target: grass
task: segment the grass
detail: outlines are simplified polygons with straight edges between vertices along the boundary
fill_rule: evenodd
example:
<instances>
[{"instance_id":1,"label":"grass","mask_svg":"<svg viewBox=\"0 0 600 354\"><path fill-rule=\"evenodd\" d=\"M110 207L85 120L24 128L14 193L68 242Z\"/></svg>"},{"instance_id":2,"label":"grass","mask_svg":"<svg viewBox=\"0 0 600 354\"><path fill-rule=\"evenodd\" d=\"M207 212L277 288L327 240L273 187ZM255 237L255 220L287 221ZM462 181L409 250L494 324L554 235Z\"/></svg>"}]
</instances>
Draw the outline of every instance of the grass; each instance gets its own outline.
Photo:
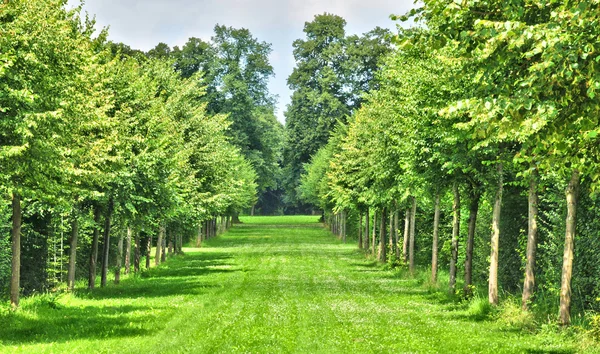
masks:
<instances>
[{"instance_id":1,"label":"grass","mask_svg":"<svg viewBox=\"0 0 600 354\"><path fill-rule=\"evenodd\" d=\"M62 296L45 295L24 299L20 310L15 313L4 311L0 315L0 352L57 353L65 352L80 353L95 352L116 353L161 352L224 353L571 353L581 351L579 344L560 331L543 331L536 334L514 328L489 319L484 304L465 306L448 301L436 291L423 287L418 279L403 278L393 271L387 271L359 252L353 244L342 244L316 223L318 216L305 217L246 217L228 233L205 243L202 249L185 249L186 255L173 257L166 263L139 276L126 279L118 286L113 285L92 292L82 291Z\"/></svg>"}]
</instances>

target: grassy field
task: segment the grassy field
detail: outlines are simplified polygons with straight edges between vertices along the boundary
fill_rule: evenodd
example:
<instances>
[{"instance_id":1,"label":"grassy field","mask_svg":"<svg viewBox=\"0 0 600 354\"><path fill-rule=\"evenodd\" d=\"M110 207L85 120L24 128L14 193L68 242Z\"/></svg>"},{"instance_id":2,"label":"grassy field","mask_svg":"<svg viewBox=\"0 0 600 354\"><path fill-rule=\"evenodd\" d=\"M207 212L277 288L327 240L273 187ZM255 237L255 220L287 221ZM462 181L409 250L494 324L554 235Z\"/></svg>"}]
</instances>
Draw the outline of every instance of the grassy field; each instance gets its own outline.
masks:
<instances>
[{"instance_id":1,"label":"grassy field","mask_svg":"<svg viewBox=\"0 0 600 354\"><path fill-rule=\"evenodd\" d=\"M18 313L3 312L0 316L0 352L61 353L141 353L386 353L574 353L580 348L570 337L555 331L532 333L477 317L470 308L450 302L438 293L428 291L415 280L407 280L367 259L353 245L340 243L318 224L318 216L304 217L245 217L242 224L216 239L208 241L202 249L185 249L186 255L171 258L166 264L107 288L56 297L47 295L25 299Z\"/></svg>"}]
</instances>

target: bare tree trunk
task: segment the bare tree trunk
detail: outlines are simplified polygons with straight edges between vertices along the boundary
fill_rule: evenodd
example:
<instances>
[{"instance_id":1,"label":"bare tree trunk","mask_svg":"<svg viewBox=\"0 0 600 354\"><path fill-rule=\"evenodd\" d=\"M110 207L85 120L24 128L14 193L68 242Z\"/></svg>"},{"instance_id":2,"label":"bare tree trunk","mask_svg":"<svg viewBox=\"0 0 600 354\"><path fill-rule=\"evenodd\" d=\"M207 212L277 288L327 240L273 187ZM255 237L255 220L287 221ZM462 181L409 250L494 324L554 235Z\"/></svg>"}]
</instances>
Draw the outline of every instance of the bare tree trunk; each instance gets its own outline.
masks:
<instances>
[{"instance_id":1,"label":"bare tree trunk","mask_svg":"<svg viewBox=\"0 0 600 354\"><path fill-rule=\"evenodd\" d=\"M400 259L399 235L399 212L398 207L396 202L396 206L394 214L394 225L395 245L395 251L396 259Z\"/></svg>"},{"instance_id":2,"label":"bare tree trunk","mask_svg":"<svg viewBox=\"0 0 600 354\"><path fill-rule=\"evenodd\" d=\"M162 241L161 245L162 247L161 258L161 262L163 262L163 264L166 260L166 255L167 239L167 235L165 231Z\"/></svg>"},{"instance_id":3,"label":"bare tree trunk","mask_svg":"<svg viewBox=\"0 0 600 354\"><path fill-rule=\"evenodd\" d=\"M95 204L94 209L94 227L93 234L92 247L90 255L89 270L88 285L88 289L94 289L95 285L97 265L98 249L99 236L100 232L100 225L101 211L99 206Z\"/></svg>"},{"instance_id":4,"label":"bare tree trunk","mask_svg":"<svg viewBox=\"0 0 600 354\"><path fill-rule=\"evenodd\" d=\"M111 219L114 205L112 199L108 203L107 215L105 216L104 235L103 253L101 269L101 287L105 287L107 283L108 263L109 261L110 243Z\"/></svg>"},{"instance_id":5,"label":"bare tree trunk","mask_svg":"<svg viewBox=\"0 0 600 354\"><path fill-rule=\"evenodd\" d=\"M146 258L146 269L149 269L150 267L150 262L152 243L152 236L150 233L149 236L147 243Z\"/></svg>"},{"instance_id":6,"label":"bare tree trunk","mask_svg":"<svg viewBox=\"0 0 600 354\"><path fill-rule=\"evenodd\" d=\"M386 244L386 209L382 207L381 211L379 237L379 253L378 257L379 261L384 262L388 261L387 260L386 249L387 249Z\"/></svg>"},{"instance_id":7,"label":"bare tree trunk","mask_svg":"<svg viewBox=\"0 0 600 354\"><path fill-rule=\"evenodd\" d=\"M140 236L138 231L135 231L134 240L135 245L134 254L134 272L139 274L140 270L141 250L141 245Z\"/></svg>"},{"instance_id":8,"label":"bare tree trunk","mask_svg":"<svg viewBox=\"0 0 600 354\"><path fill-rule=\"evenodd\" d=\"M341 215L342 223L342 228L341 226L342 232L342 237L343 243L346 243L346 226L347 226L346 222L347 214L346 210L343 210Z\"/></svg>"},{"instance_id":9,"label":"bare tree trunk","mask_svg":"<svg viewBox=\"0 0 600 354\"><path fill-rule=\"evenodd\" d=\"M390 210L389 215L389 243L391 253L390 257L396 253L395 250L396 247L394 235L394 212Z\"/></svg>"},{"instance_id":10,"label":"bare tree trunk","mask_svg":"<svg viewBox=\"0 0 600 354\"><path fill-rule=\"evenodd\" d=\"M535 257L537 242L537 229L538 207L537 180L537 175L534 174L530 179L530 185L528 199L528 233L526 257L527 258L524 284L522 298L522 308L524 311L528 310L528 305L534 290L535 282L534 270L535 268Z\"/></svg>"},{"instance_id":11,"label":"bare tree trunk","mask_svg":"<svg viewBox=\"0 0 600 354\"><path fill-rule=\"evenodd\" d=\"M10 299L11 307L14 311L19 307L20 285L20 277L21 255L21 230L22 220L21 197L18 193L13 192L12 199L12 227L11 231L12 245L11 278L10 287Z\"/></svg>"},{"instance_id":12,"label":"bare tree trunk","mask_svg":"<svg viewBox=\"0 0 600 354\"><path fill-rule=\"evenodd\" d=\"M67 287L70 292L74 290L76 267L76 256L78 240L78 225L78 218L77 207L73 208L73 213L71 223L71 235L70 239L69 262L67 280Z\"/></svg>"},{"instance_id":13,"label":"bare tree trunk","mask_svg":"<svg viewBox=\"0 0 600 354\"><path fill-rule=\"evenodd\" d=\"M437 281L438 251L439 229L440 207L440 194L441 193L437 192L435 197L434 216L433 234L432 253L432 276L431 280L434 285Z\"/></svg>"},{"instance_id":14,"label":"bare tree trunk","mask_svg":"<svg viewBox=\"0 0 600 354\"><path fill-rule=\"evenodd\" d=\"M476 191L474 186L471 194L469 210L468 228L468 232L466 248L465 271L465 282L464 286L463 291L465 295L472 295L471 287L472 283L472 265L474 244L474 240L478 211L480 196L479 191Z\"/></svg>"},{"instance_id":15,"label":"bare tree trunk","mask_svg":"<svg viewBox=\"0 0 600 354\"><path fill-rule=\"evenodd\" d=\"M123 253L124 241L124 237L120 231L119 233L118 248L116 264L115 273L115 277L114 281L115 285L120 283L120 278L122 263Z\"/></svg>"},{"instance_id":16,"label":"bare tree trunk","mask_svg":"<svg viewBox=\"0 0 600 354\"><path fill-rule=\"evenodd\" d=\"M498 271L499 251L500 221L502 200L503 184L503 168L502 163L498 163L498 185L497 192L493 209L492 229L491 248L489 282L489 303L493 305L498 305Z\"/></svg>"},{"instance_id":17,"label":"bare tree trunk","mask_svg":"<svg viewBox=\"0 0 600 354\"><path fill-rule=\"evenodd\" d=\"M363 232L362 228L363 220L363 215L362 211L359 211L359 216L358 235L358 245L359 249L362 249L363 247Z\"/></svg>"},{"instance_id":18,"label":"bare tree trunk","mask_svg":"<svg viewBox=\"0 0 600 354\"><path fill-rule=\"evenodd\" d=\"M403 254L404 264L408 263L408 252L409 238L410 222L411 218L410 214L410 210L411 209L407 208L405 214L405 221L403 239Z\"/></svg>"},{"instance_id":19,"label":"bare tree trunk","mask_svg":"<svg viewBox=\"0 0 600 354\"><path fill-rule=\"evenodd\" d=\"M374 256L377 249L376 246L376 234L377 216L377 211L378 210L374 209L373 214L373 221L372 240L372 255Z\"/></svg>"},{"instance_id":20,"label":"bare tree trunk","mask_svg":"<svg viewBox=\"0 0 600 354\"><path fill-rule=\"evenodd\" d=\"M458 256L458 243L460 228L460 195L457 182L455 182L453 186L453 193L454 197L453 206L453 228L451 250L450 270L449 279L449 284L450 292L454 293L456 283L457 267L456 267Z\"/></svg>"},{"instance_id":21,"label":"bare tree trunk","mask_svg":"<svg viewBox=\"0 0 600 354\"><path fill-rule=\"evenodd\" d=\"M416 211L417 205L416 198L412 196L412 200L411 223L410 231L409 254L409 270L411 274L414 274L415 268L414 251L415 253L415 239L416 217Z\"/></svg>"},{"instance_id":22,"label":"bare tree trunk","mask_svg":"<svg viewBox=\"0 0 600 354\"><path fill-rule=\"evenodd\" d=\"M574 253L574 241L576 233L576 211L578 199L579 181L579 172L574 170L566 192L567 207L566 230L561 282L560 301L560 312L559 310L560 323L565 326L570 324L571 287L571 283Z\"/></svg>"},{"instance_id":23,"label":"bare tree trunk","mask_svg":"<svg viewBox=\"0 0 600 354\"><path fill-rule=\"evenodd\" d=\"M155 253L155 265L159 265L161 260L162 241L165 230L164 226L160 226L157 241Z\"/></svg>"},{"instance_id":24,"label":"bare tree trunk","mask_svg":"<svg viewBox=\"0 0 600 354\"><path fill-rule=\"evenodd\" d=\"M196 247L199 248L202 246L202 225L200 224L199 223L198 228L196 242Z\"/></svg>"},{"instance_id":25,"label":"bare tree trunk","mask_svg":"<svg viewBox=\"0 0 600 354\"><path fill-rule=\"evenodd\" d=\"M173 232L170 228L167 230L168 240L168 253L170 257L173 254L174 250L174 236Z\"/></svg>"},{"instance_id":26,"label":"bare tree trunk","mask_svg":"<svg viewBox=\"0 0 600 354\"><path fill-rule=\"evenodd\" d=\"M366 250L370 249L369 248L369 244L370 226L370 222L369 218L370 218L369 212L369 208L367 208L365 214L365 226L363 244L364 242L363 248Z\"/></svg>"},{"instance_id":27,"label":"bare tree trunk","mask_svg":"<svg viewBox=\"0 0 600 354\"><path fill-rule=\"evenodd\" d=\"M130 226L127 227L127 232L125 250L125 274L130 274L131 270L131 248L132 234L132 230Z\"/></svg>"}]
</instances>

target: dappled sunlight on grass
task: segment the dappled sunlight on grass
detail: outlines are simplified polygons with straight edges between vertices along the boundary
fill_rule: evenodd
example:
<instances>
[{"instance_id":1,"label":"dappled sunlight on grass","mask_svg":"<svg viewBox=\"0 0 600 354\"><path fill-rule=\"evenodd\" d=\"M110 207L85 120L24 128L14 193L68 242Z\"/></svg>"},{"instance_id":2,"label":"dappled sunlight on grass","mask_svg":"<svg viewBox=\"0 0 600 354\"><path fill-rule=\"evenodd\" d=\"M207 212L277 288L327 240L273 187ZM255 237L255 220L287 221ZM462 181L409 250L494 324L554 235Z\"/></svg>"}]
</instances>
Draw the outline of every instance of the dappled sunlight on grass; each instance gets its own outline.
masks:
<instances>
[{"instance_id":1,"label":"dappled sunlight on grass","mask_svg":"<svg viewBox=\"0 0 600 354\"><path fill-rule=\"evenodd\" d=\"M17 313L4 313L0 319L4 325L0 330L1 351L46 352L126 352L273 353L289 352L310 353L418 352L423 353L530 353L544 352L573 353L578 347L573 341L554 333L534 334L509 328L489 319L484 304L469 306L457 303L419 278L408 278L401 272L388 270L356 250L355 245L343 244L321 227L311 224L319 217L269 218L242 218L244 224L217 238L206 241L201 249L186 248L186 255L173 257L165 264L124 280L122 284L92 291L83 290L54 299L28 298Z\"/></svg>"}]
</instances>

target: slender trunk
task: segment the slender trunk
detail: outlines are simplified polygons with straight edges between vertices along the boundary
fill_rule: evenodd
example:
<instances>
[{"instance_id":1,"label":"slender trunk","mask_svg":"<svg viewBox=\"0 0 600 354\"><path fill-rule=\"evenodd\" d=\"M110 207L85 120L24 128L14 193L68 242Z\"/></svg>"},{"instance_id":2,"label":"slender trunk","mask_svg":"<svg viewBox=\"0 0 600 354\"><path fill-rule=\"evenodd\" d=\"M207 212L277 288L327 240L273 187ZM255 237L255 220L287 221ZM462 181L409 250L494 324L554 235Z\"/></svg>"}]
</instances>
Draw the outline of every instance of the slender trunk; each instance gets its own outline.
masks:
<instances>
[{"instance_id":1,"label":"slender trunk","mask_svg":"<svg viewBox=\"0 0 600 354\"><path fill-rule=\"evenodd\" d=\"M500 221L502 200L503 184L503 178L502 163L498 163L498 186L493 209L492 229L491 246L490 266L489 277L489 303L493 305L498 305L498 271L499 251Z\"/></svg>"},{"instance_id":2,"label":"slender trunk","mask_svg":"<svg viewBox=\"0 0 600 354\"><path fill-rule=\"evenodd\" d=\"M465 270L465 281L463 291L465 295L472 295L471 287L472 283L472 265L474 244L474 240L478 211L480 196L479 192L473 189L471 197L469 209L468 230L466 249Z\"/></svg>"},{"instance_id":3,"label":"slender trunk","mask_svg":"<svg viewBox=\"0 0 600 354\"><path fill-rule=\"evenodd\" d=\"M147 241L146 258L146 269L149 269L150 267L150 262L152 243L152 237L150 233Z\"/></svg>"},{"instance_id":4,"label":"slender trunk","mask_svg":"<svg viewBox=\"0 0 600 354\"><path fill-rule=\"evenodd\" d=\"M414 257L415 247L415 239L416 217L416 211L417 205L416 198L412 196L412 200L411 223L410 232L409 255L409 270L411 274L414 274L415 268L415 261Z\"/></svg>"},{"instance_id":5,"label":"slender trunk","mask_svg":"<svg viewBox=\"0 0 600 354\"><path fill-rule=\"evenodd\" d=\"M251 209L251 216L254 216L255 214L255 205L253 205Z\"/></svg>"},{"instance_id":6,"label":"slender trunk","mask_svg":"<svg viewBox=\"0 0 600 354\"><path fill-rule=\"evenodd\" d=\"M380 220L379 241L379 261L384 262L388 261L387 260L387 254L386 249L387 251L386 242L386 209L382 207Z\"/></svg>"},{"instance_id":7,"label":"slender trunk","mask_svg":"<svg viewBox=\"0 0 600 354\"><path fill-rule=\"evenodd\" d=\"M120 233L118 243L117 255L115 273L115 277L114 281L115 285L120 283L120 278L122 263L123 254L124 240L124 236Z\"/></svg>"},{"instance_id":8,"label":"slender trunk","mask_svg":"<svg viewBox=\"0 0 600 354\"><path fill-rule=\"evenodd\" d=\"M460 228L460 195L458 185L455 181L453 188L453 193L454 197L453 206L453 227L451 249L450 269L449 280L449 284L450 292L454 293L456 283L457 267L456 267L458 256L458 243Z\"/></svg>"},{"instance_id":9,"label":"slender trunk","mask_svg":"<svg viewBox=\"0 0 600 354\"><path fill-rule=\"evenodd\" d=\"M131 270L131 248L132 234L132 230L130 226L127 227L127 232L125 250L125 274L130 274Z\"/></svg>"},{"instance_id":10,"label":"slender trunk","mask_svg":"<svg viewBox=\"0 0 600 354\"><path fill-rule=\"evenodd\" d=\"M410 209L407 208L405 214L405 221L403 239L403 254L404 264L408 263L408 252L409 238L410 222L411 218L410 213Z\"/></svg>"},{"instance_id":11,"label":"slender trunk","mask_svg":"<svg viewBox=\"0 0 600 354\"><path fill-rule=\"evenodd\" d=\"M140 270L141 248L141 243L140 236L138 231L136 231L134 237L135 248L134 251L134 272L139 274Z\"/></svg>"},{"instance_id":12,"label":"slender trunk","mask_svg":"<svg viewBox=\"0 0 600 354\"><path fill-rule=\"evenodd\" d=\"M370 231L369 208L367 208L365 214L365 226L363 242L364 243L363 248L366 250L370 249L369 248L369 239Z\"/></svg>"},{"instance_id":13,"label":"slender trunk","mask_svg":"<svg viewBox=\"0 0 600 354\"><path fill-rule=\"evenodd\" d=\"M97 265L98 251L98 246L100 229L100 225L101 211L99 206L95 204L94 209L94 227L93 234L92 247L90 255L89 270L88 285L88 289L94 289L95 285Z\"/></svg>"},{"instance_id":14,"label":"slender trunk","mask_svg":"<svg viewBox=\"0 0 600 354\"><path fill-rule=\"evenodd\" d=\"M396 203L396 208L394 214L394 225L395 245L395 251L396 259L400 259L399 235L399 211Z\"/></svg>"},{"instance_id":15,"label":"slender trunk","mask_svg":"<svg viewBox=\"0 0 600 354\"><path fill-rule=\"evenodd\" d=\"M21 246L21 230L22 220L21 197L18 193L13 192L12 199L12 227L11 231L12 243L12 263L10 289L10 301L12 309L15 310L19 307L20 286Z\"/></svg>"},{"instance_id":16,"label":"slender trunk","mask_svg":"<svg viewBox=\"0 0 600 354\"><path fill-rule=\"evenodd\" d=\"M439 230L440 208L440 193L438 192L435 197L434 218L433 232L432 255L432 264L431 262L432 270L432 277L431 279L434 284L437 282L438 250Z\"/></svg>"},{"instance_id":17,"label":"slender trunk","mask_svg":"<svg viewBox=\"0 0 600 354\"><path fill-rule=\"evenodd\" d=\"M202 246L202 224L199 224L198 226L196 242L196 247L199 248Z\"/></svg>"},{"instance_id":18,"label":"slender trunk","mask_svg":"<svg viewBox=\"0 0 600 354\"><path fill-rule=\"evenodd\" d=\"M565 326L570 324L571 285L572 272L574 255L574 242L576 231L576 211L578 199L579 179L579 172L574 170L566 192L567 206L567 214L565 240L562 271L560 298L560 323Z\"/></svg>"},{"instance_id":19,"label":"slender trunk","mask_svg":"<svg viewBox=\"0 0 600 354\"><path fill-rule=\"evenodd\" d=\"M79 227L78 220L77 208L74 208L72 217L71 226L70 248L69 253L69 262L67 280L67 287L70 292L74 289L76 268L76 256L78 240L78 225Z\"/></svg>"},{"instance_id":20,"label":"slender trunk","mask_svg":"<svg viewBox=\"0 0 600 354\"><path fill-rule=\"evenodd\" d=\"M342 237L343 243L346 243L346 238L347 216L347 212L348 211L344 210L342 212Z\"/></svg>"},{"instance_id":21,"label":"slender trunk","mask_svg":"<svg viewBox=\"0 0 600 354\"><path fill-rule=\"evenodd\" d=\"M161 260L162 241L165 230L164 226L160 226L157 241L155 253L155 265L159 265Z\"/></svg>"},{"instance_id":22,"label":"slender trunk","mask_svg":"<svg viewBox=\"0 0 600 354\"><path fill-rule=\"evenodd\" d=\"M358 245L359 249L362 249L363 247L363 232L362 228L363 220L363 214L361 210L359 213L358 238Z\"/></svg>"},{"instance_id":23,"label":"slender trunk","mask_svg":"<svg viewBox=\"0 0 600 354\"><path fill-rule=\"evenodd\" d=\"M533 175L530 179L530 184L528 200L528 233L526 257L527 258L524 284L522 298L522 308L524 311L528 309L529 302L533 294L535 283L534 271L535 267L535 257L537 242L537 229L538 207L537 182L537 175Z\"/></svg>"},{"instance_id":24,"label":"slender trunk","mask_svg":"<svg viewBox=\"0 0 600 354\"><path fill-rule=\"evenodd\" d=\"M392 254L395 254L395 250L394 225L394 214L391 210L389 213L389 244L391 251Z\"/></svg>"},{"instance_id":25,"label":"slender trunk","mask_svg":"<svg viewBox=\"0 0 600 354\"><path fill-rule=\"evenodd\" d=\"M377 213L376 208L373 213L373 221L372 240L372 254L374 257L377 248L376 247L376 233L377 217Z\"/></svg>"},{"instance_id":26,"label":"slender trunk","mask_svg":"<svg viewBox=\"0 0 600 354\"><path fill-rule=\"evenodd\" d=\"M167 240L166 231L162 240L161 246L162 246L161 258L161 262L163 262L163 264L166 260L166 254Z\"/></svg>"},{"instance_id":27,"label":"slender trunk","mask_svg":"<svg viewBox=\"0 0 600 354\"><path fill-rule=\"evenodd\" d=\"M108 206L107 213L105 217L104 233L103 237L104 241L103 248L103 253L101 271L101 287L105 287L107 283L108 264L109 260L110 245L110 241L111 221L113 209L113 200L109 200Z\"/></svg>"}]
</instances>

